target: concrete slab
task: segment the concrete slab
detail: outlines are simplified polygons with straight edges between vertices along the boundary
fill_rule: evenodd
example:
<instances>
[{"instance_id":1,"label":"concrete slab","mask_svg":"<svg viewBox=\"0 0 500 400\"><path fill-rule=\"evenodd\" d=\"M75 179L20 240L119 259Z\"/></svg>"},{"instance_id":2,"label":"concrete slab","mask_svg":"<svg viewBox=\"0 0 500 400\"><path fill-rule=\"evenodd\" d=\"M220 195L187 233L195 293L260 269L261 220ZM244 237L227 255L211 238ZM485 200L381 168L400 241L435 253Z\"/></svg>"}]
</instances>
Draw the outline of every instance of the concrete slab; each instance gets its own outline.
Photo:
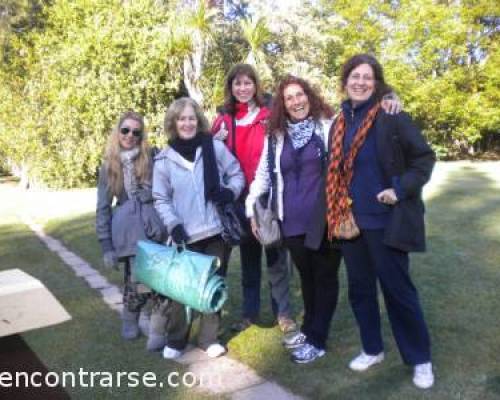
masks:
<instances>
[{"instance_id":1,"label":"concrete slab","mask_svg":"<svg viewBox=\"0 0 500 400\"><path fill-rule=\"evenodd\" d=\"M115 286L111 286L107 288L100 289L100 292L102 296L104 301L109 305L120 304L123 302L123 296L119 289Z\"/></svg>"},{"instance_id":2,"label":"concrete slab","mask_svg":"<svg viewBox=\"0 0 500 400\"><path fill-rule=\"evenodd\" d=\"M111 285L108 280L99 274L92 274L94 275L90 275L84 276L84 278L87 282L91 288L98 289L107 288L111 287Z\"/></svg>"},{"instance_id":3,"label":"concrete slab","mask_svg":"<svg viewBox=\"0 0 500 400\"><path fill-rule=\"evenodd\" d=\"M259 400L263 399L282 400L301 400L302 398L298 396L294 395L275 383L269 381L259 385L253 386L234 393L231 397L232 400Z\"/></svg>"},{"instance_id":4,"label":"concrete slab","mask_svg":"<svg viewBox=\"0 0 500 400\"><path fill-rule=\"evenodd\" d=\"M80 277L84 277L84 276L97 274L98 272L87 264L82 264L78 266L77 265L71 267L74 269L76 275Z\"/></svg>"},{"instance_id":5,"label":"concrete slab","mask_svg":"<svg viewBox=\"0 0 500 400\"><path fill-rule=\"evenodd\" d=\"M63 259L66 264L71 265L80 265L85 262L84 260L73 253L67 250L62 250L64 251L59 251L57 252L59 256Z\"/></svg>"},{"instance_id":6,"label":"concrete slab","mask_svg":"<svg viewBox=\"0 0 500 400\"><path fill-rule=\"evenodd\" d=\"M71 319L71 317L57 300L43 284L37 279L19 269L13 269L0 272L0 337L61 323Z\"/></svg>"},{"instance_id":7,"label":"concrete slab","mask_svg":"<svg viewBox=\"0 0 500 400\"><path fill-rule=\"evenodd\" d=\"M55 252L60 250L62 245L61 242L49 236L46 236L46 237L42 239L45 244L50 250Z\"/></svg>"},{"instance_id":8,"label":"concrete slab","mask_svg":"<svg viewBox=\"0 0 500 400\"><path fill-rule=\"evenodd\" d=\"M230 393L263 383L263 378L256 374L256 372L244 365L227 357L220 357L208 361L196 362L188 366L188 370L201 380L201 384L197 386L197 390L202 391L207 391L211 393L218 394Z\"/></svg>"},{"instance_id":9,"label":"concrete slab","mask_svg":"<svg viewBox=\"0 0 500 400\"><path fill-rule=\"evenodd\" d=\"M212 360L212 359L208 357L204 351L192 345L189 345L186 349L182 356L176 359L176 361L182 364L188 365L196 362L200 362Z\"/></svg>"}]
</instances>

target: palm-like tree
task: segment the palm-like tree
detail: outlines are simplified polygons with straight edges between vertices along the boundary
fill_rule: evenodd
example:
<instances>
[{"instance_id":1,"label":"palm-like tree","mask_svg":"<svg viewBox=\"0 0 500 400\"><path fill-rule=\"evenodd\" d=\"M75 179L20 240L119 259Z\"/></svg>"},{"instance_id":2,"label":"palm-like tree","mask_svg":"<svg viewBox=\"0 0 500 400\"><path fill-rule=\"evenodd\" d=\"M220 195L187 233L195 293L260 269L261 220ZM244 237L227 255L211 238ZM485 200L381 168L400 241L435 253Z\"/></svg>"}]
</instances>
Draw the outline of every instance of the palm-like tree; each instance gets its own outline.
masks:
<instances>
[{"instance_id":1,"label":"palm-like tree","mask_svg":"<svg viewBox=\"0 0 500 400\"><path fill-rule=\"evenodd\" d=\"M246 58L246 62L257 67L260 72L266 77L272 73L266 61L265 46L271 42L272 38L272 34L267 25L265 18L261 17L257 19L242 19L240 22L243 36L250 48L249 52Z\"/></svg>"}]
</instances>

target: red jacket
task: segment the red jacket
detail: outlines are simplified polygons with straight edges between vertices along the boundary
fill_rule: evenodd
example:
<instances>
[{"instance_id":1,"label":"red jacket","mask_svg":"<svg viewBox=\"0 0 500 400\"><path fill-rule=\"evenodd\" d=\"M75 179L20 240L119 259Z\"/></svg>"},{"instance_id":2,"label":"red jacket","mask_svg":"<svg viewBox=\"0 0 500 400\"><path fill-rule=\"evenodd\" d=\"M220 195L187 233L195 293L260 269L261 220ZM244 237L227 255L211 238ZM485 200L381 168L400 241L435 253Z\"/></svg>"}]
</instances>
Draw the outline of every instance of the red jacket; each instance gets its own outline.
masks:
<instances>
[{"instance_id":1,"label":"red jacket","mask_svg":"<svg viewBox=\"0 0 500 400\"><path fill-rule=\"evenodd\" d=\"M228 135L225 141L228 148L234 153L240 164L246 179L247 188L254 179L256 170L258 165L263 148L266 131L267 121L271 111L265 107L261 107L256 116L250 121L246 121L247 117L244 117L236 123L236 131L233 136L233 127L232 116L228 114L218 114L212 126L212 134L218 133L223 121L228 131ZM233 137L235 137L236 147L233 143Z\"/></svg>"}]
</instances>

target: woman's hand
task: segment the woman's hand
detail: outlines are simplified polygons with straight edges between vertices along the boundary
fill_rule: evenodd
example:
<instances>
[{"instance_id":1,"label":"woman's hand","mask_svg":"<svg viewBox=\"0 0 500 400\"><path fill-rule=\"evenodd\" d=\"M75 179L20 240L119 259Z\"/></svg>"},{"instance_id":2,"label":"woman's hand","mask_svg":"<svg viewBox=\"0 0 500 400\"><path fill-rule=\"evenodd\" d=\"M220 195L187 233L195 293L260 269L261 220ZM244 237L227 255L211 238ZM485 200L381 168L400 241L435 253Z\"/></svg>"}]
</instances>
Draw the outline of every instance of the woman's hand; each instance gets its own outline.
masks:
<instances>
[{"instance_id":1,"label":"woman's hand","mask_svg":"<svg viewBox=\"0 0 500 400\"><path fill-rule=\"evenodd\" d=\"M394 189L392 188L388 188L390 189L386 189L381 192L377 194L377 200L382 203L388 205L395 205L398 200Z\"/></svg>"},{"instance_id":2,"label":"woman's hand","mask_svg":"<svg viewBox=\"0 0 500 400\"><path fill-rule=\"evenodd\" d=\"M255 217L251 217L250 220L251 227L253 235L258 239L259 239L258 230L258 226Z\"/></svg>"},{"instance_id":3,"label":"woman's hand","mask_svg":"<svg viewBox=\"0 0 500 400\"><path fill-rule=\"evenodd\" d=\"M400 99L396 94L392 93L383 97L382 100L381 105L385 112L389 114L398 114L402 109L402 104Z\"/></svg>"},{"instance_id":4,"label":"woman's hand","mask_svg":"<svg viewBox=\"0 0 500 400\"><path fill-rule=\"evenodd\" d=\"M226 139L228 135L228 131L226 127L226 125L224 121L222 121L221 125L218 131L218 132L215 133L214 137L215 139L223 141L226 140Z\"/></svg>"}]
</instances>

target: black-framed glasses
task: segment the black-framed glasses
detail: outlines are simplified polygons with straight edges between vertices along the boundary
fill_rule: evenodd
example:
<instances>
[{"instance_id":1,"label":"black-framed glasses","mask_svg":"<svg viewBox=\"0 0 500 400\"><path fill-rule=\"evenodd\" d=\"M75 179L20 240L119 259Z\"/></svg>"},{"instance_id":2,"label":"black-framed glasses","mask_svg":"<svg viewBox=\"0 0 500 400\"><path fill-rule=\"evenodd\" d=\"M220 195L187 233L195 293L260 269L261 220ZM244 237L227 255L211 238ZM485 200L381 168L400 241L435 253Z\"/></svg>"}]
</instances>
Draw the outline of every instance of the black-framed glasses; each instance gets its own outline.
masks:
<instances>
[{"instance_id":1,"label":"black-framed glasses","mask_svg":"<svg viewBox=\"0 0 500 400\"><path fill-rule=\"evenodd\" d=\"M142 130L138 129L131 129L128 127L124 127L120 128L120 133L124 135L128 135L131 131L133 135L133 136L139 138L142 136Z\"/></svg>"}]
</instances>

